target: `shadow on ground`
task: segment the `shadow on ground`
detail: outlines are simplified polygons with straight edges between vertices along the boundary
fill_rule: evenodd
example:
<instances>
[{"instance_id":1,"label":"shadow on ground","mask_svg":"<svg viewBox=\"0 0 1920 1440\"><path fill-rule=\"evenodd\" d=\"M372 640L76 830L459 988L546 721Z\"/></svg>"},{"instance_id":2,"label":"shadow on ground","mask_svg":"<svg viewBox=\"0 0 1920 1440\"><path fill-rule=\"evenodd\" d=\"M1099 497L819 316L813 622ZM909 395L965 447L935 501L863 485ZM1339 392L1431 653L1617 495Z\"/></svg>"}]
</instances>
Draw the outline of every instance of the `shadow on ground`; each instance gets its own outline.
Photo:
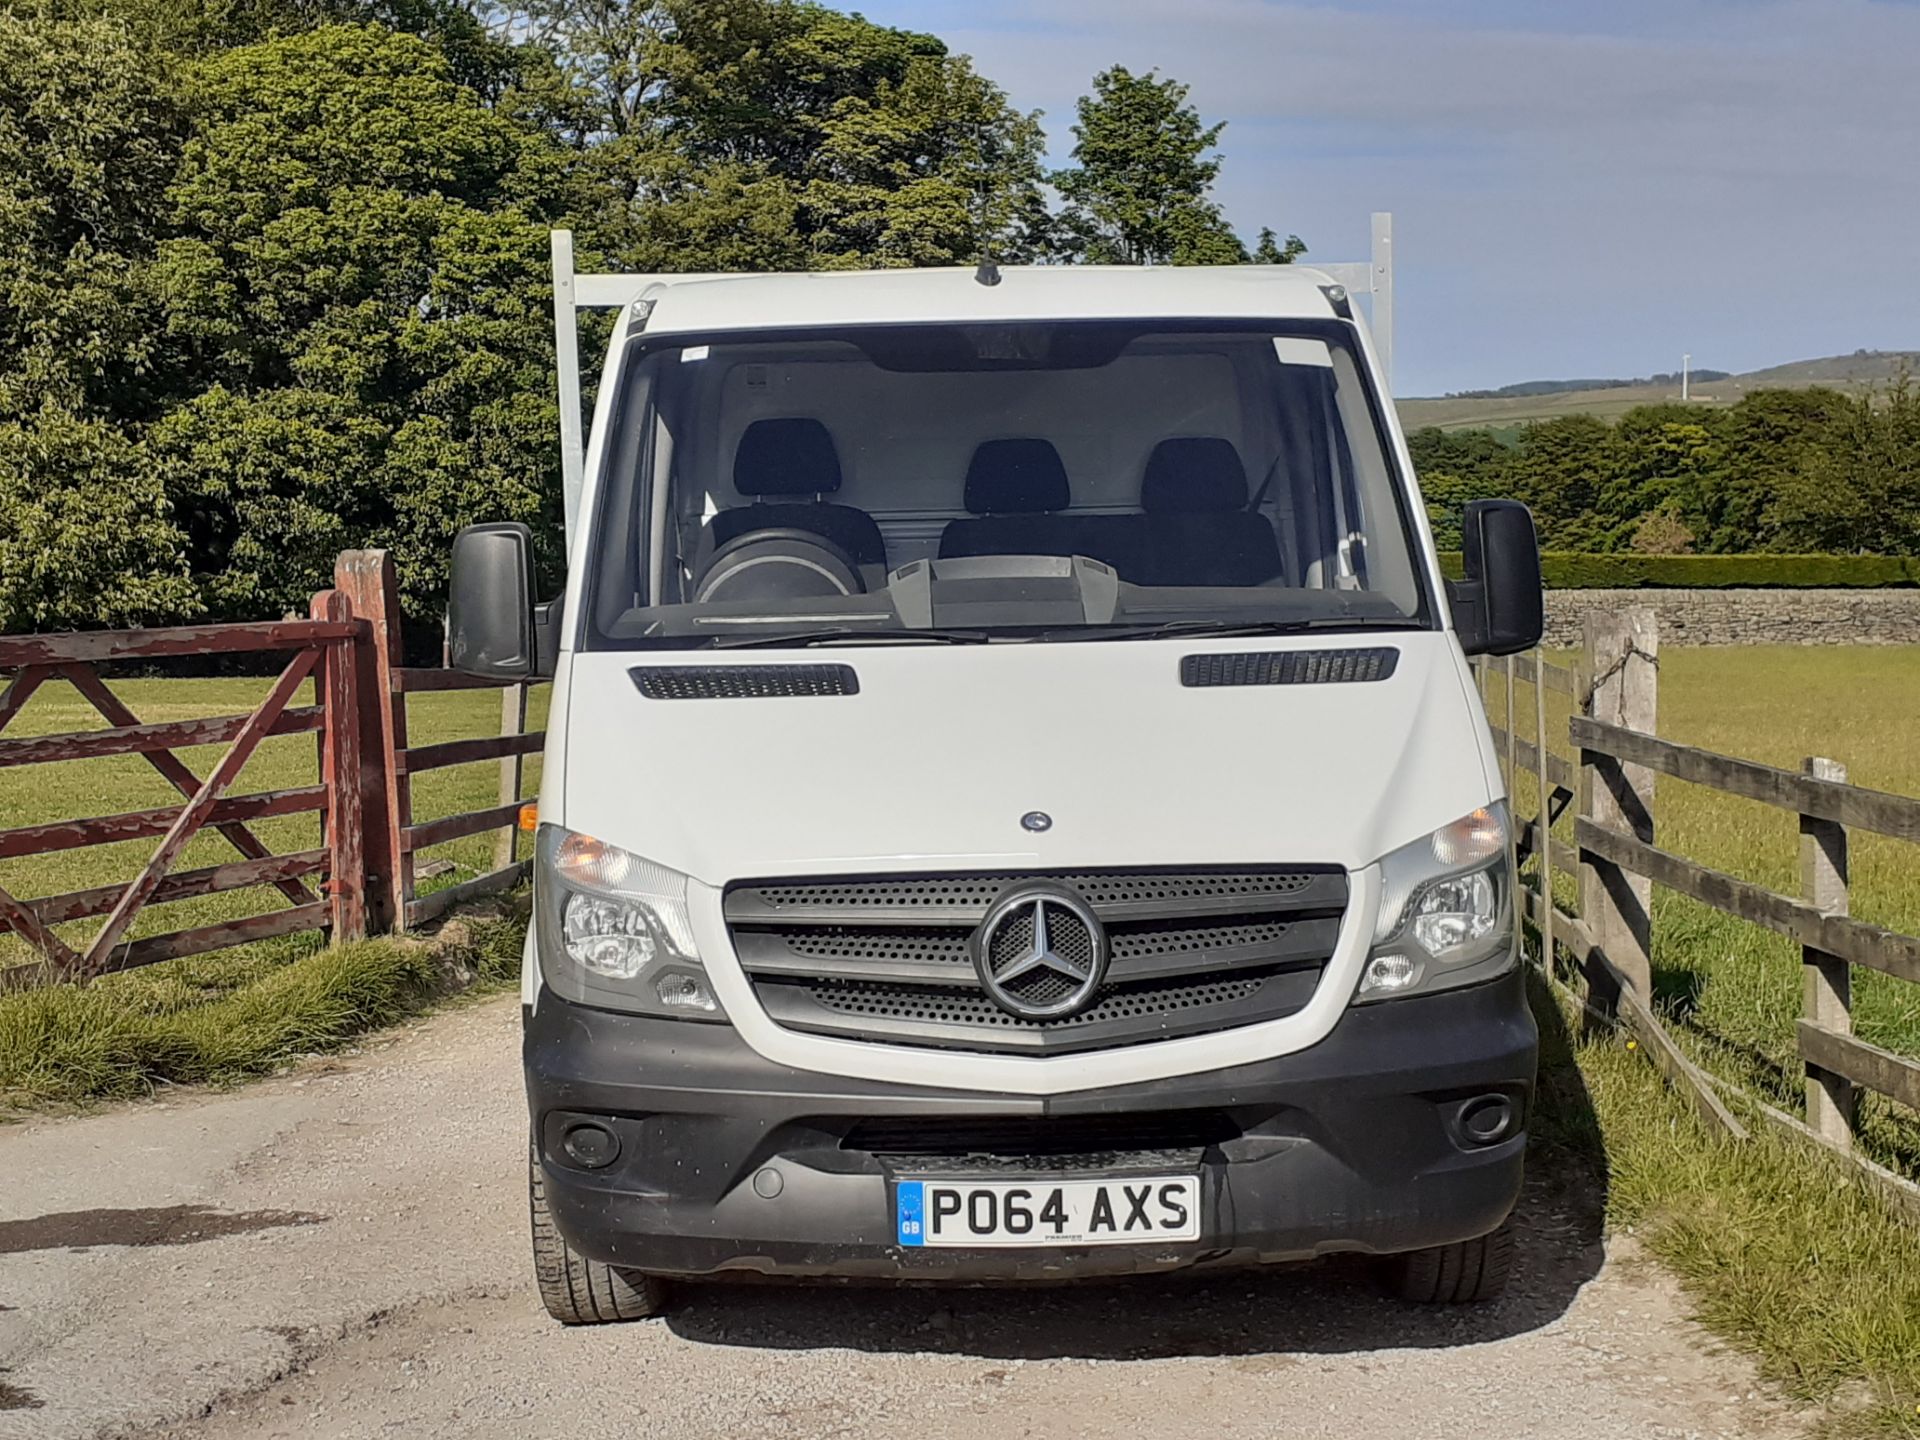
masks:
<instances>
[{"instance_id":1,"label":"shadow on ground","mask_svg":"<svg viewBox=\"0 0 1920 1440\"><path fill-rule=\"evenodd\" d=\"M201 1204L133 1209L101 1209L55 1213L0 1223L0 1256L49 1249L83 1250L101 1246L143 1247L185 1245L267 1229L320 1223L325 1217L299 1212L269 1211L233 1213L219 1211Z\"/></svg>"},{"instance_id":2,"label":"shadow on ground","mask_svg":"<svg viewBox=\"0 0 1920 1440\"><path fill-rule=\"evenodd\" d=\"M667 1323L676 1336L694 1343L796 1350L839 1348L868 1352L936 1353L1009 1360L1076 1358L1107 1360L1440 1348L1493 1342L1540 1328L1564 1314L1604 1259L1605 1172L1591 1147L1599 1131L1557 1007L1535 1004L1543 1032L1540 1109L1526 1187L1516 1214L1519 1260L1507 1293L1497 1302L1477 1306L1425 1308L1383 1295L1374 1263L1361 1257L1335 1257L1305 1265L1038 1286L984 1288L850 1286L838 1291L817 1282L783 1284L760 1281L685 1286Z\"/></svg>"}]
</instances>

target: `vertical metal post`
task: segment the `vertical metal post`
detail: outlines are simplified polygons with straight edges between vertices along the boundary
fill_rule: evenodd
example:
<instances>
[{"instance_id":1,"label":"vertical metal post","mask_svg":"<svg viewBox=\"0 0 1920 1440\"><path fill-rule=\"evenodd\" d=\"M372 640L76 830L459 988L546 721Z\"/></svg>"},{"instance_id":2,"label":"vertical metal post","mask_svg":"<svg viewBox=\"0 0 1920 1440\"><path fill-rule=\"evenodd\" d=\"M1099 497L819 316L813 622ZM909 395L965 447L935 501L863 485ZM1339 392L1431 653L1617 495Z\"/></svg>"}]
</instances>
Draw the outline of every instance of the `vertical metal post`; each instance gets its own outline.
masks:
<instances>
[{"instance_id":1,"label":"vertical metal post","mask_svg":"<svg viewBox=\"0 0 1920 1440\"><path fill-rule=\"evenodd\" d=\"M1517 769L1516 696L1515 692L1516 672L1516 658L1510 654L1504 657L1505 721L1505 775L1510 805L1517 802Z\"/></svg>"},{"instance_id":2,"label":"vertical metal post","mask_svg":"<svg viewBox=\"0 0 1920 1440\"><path fill-rule=\"evenodd\" d=\"M1849 866L1847 833L1843 824L1802 814L1800 818L1800 849L1802 897L1826 915L1847 915L1849 908ZM1850 964L1844 959L1810 946L1803 946L1803 1016L1809 1023L1830 1034L1852 1034ZM1843 1146L1852 1145L1857 1095L1854 1086L1844 1078L1808 1063L1806 1067L1806 1113L1809 1126L1826 1139ZM1802 769L1812 778L1846 782L1846 766L1829 758L1808 757Z\"/></svg>"},{"instance_id":3,"label":"vertical metal post","mask_svg":"<svg viewBox=\"0 0 1920 1440\"><path fill-rule=\"evenodd\" d=\"M550 237L553 274L553 308L555 332L565 531L569 551L575 534L584 474L584 448L578 346L573 240L570 230L554 230Z\"/></svg>"},{"instance_id":4,"label":"vertical metal post","mask_svg":"<svg viewBox=\"0 0 1920 1440\"><path fill-rule=\"evenodd\" d=\"M1393 301L1392 216L1390 212L1374 212L1371 217L1371 257L1372 289L1371 330L1381 369L1391 393L1393 374Z\"/></svg>"},{"instance_id":5,"label":"vertical metal post","mask_svg":"<svg viewBox=\"0 0 1920 1440\"><path fill-rule=\"evenodd\" d=\"M1551 975L1554 960L1553 921L1554 915L1550 794L1551 788L1545 700L1547 661L1543 646L1534 651L1535 673L1537 772L1537 833L1539 849L1537 855L1536 871L1542 902L1540 926L1543 964Z\"/></svg>"},{"instance_id":6,"label":"vertical metal post","mask_svg":"<svg viewBox=\"0 0 1920 1440\"><path fill-rule=\"evenodd\" d=\"M501 736L518 736L525 733L529 686L521 682L503 688L500 732ZM519 800L523 777L524 755L514 754L500 759L499 802L503 806ZM517 863L518 824L510 824L497 834L493 868L502 869Z\"/></svg>"},{"instance_id":7,"label":"vertical metal post","mask_svg":"<svg viewBox=\"0 0 1920 1440\"><path fill-rule=\"evenodd\" d=\"M1613 615L1590 611L1584 618L1588 673L1582 687L1587 713L1597 721L1647 734L1656 734L1658 633L1653 611L1638 606ZM1651 1001L1651 881L1582 849L1582 915L1596 943L1643 1002ZM1581 812L1595 823L1653 844L1654 775L1648 768L1582 749ZM1598 1009L1610 1011L1617 1000L1608 983L1593 984Z\"/></svg>"}]
</instances>

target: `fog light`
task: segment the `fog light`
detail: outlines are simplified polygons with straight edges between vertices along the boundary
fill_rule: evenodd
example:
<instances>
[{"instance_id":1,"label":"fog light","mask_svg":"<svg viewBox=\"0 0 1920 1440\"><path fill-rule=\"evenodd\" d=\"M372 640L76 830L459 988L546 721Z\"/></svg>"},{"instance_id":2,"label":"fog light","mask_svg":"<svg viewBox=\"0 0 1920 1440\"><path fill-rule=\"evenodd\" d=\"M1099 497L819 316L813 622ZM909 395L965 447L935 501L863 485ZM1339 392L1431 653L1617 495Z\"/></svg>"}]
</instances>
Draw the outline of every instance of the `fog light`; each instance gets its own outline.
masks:
<instances>
[{"instance_id":1,"label":"fog light","mask_svg":"<svg viewBox=\"0 0 1920 1440\"><path fill-rule=\"evenodd\" d=\"M617 1158L620 1146L617 1137L609 1130L597 1124L578 1124L568 1129L563 1137L562 1147L567 1157L580 1168L593 1169L604 1168Z\"/></svg>"},{"instance_id":2,"label":"fog light","mask_svg":"<svg viewBox=\"0 0 1920 1440\"><path fill-rule=\"evenodd\" d=\"M662 1005L670 1009L693 1011L704 1013L716 1013L719 1007L716 999L702 977L682 972L670 972L660 976L656 983L656 992Z\"/></svg>"},{"instance_id":3,"label":"fog light","mask_svg":"<svg viewBox=\"0 0 1920 1440\"><path fill-rule=\"evenodd\" d=\"M1407 989L1417 981L1420 975L1421 967L1418 961L1400 954L1384 954L1372 957L1366 965L1361 982L1361 993L1393 993Z\"/></svg>"},{"instance_id":4,"label":"fog light","mask_svg":"<svg viewBox=\"0 0 1920 1440\"><path fill-rule=\"evenodd\" d=\"M1459 1121L1462 1131L1471 1142L1484 1145L1494 1144L1507 1137L1514 1128L1515 1116L1514 1107L1506 1096L1489 1094L1470 1101L1460 1110Z\"/></svg>"}]
</instances>

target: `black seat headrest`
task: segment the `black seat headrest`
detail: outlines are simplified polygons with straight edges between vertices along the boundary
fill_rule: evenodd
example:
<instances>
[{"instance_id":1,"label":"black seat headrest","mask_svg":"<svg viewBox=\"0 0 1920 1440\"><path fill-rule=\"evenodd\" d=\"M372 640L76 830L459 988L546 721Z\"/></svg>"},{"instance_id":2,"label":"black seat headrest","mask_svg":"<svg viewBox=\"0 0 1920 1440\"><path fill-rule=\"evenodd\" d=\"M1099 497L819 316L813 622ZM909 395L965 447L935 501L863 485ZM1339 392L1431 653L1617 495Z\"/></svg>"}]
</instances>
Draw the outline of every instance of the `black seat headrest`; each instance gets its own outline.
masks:
<instances>
[{"instance_id":1,"label":"black seat headrest","mask_svg":"<svg viewBox=\"0 0 1920 1440\"><path fill-rule=\"evenodd\" d=\"M1142 482L1141 505L1144 512L1204 513L1227 512L1244 508L1248 500L1248 478L1235 445L1221 437L1180 437L1161 441L1151 453Z\"/></svg>"},{"instance_id":2,"label":"black seat headrest","mask_svg":"<svg viewBox=\"0 0 1920 1440\"><path fill-rule=\"evenodd\" d=\"M832 435L820 420L804 417L761 419L750 424L740 437L734 461L734 488L744 496L827 494L839 490L842 476Z\"/></svg>"},{"instance_id":3,"label":"black seat headrest","mask_svg":"<svg viewBox=\"0 0 1920 1440\"><path fill-rule=\"evenodd\" d=\"M1067 509L1072 501L1068 479L1061 457L1052 443L1035 437L984 441L974 451L965 480L964 503L970 512L980 515L1048 513Z\"/></svg>"}]
</instances>

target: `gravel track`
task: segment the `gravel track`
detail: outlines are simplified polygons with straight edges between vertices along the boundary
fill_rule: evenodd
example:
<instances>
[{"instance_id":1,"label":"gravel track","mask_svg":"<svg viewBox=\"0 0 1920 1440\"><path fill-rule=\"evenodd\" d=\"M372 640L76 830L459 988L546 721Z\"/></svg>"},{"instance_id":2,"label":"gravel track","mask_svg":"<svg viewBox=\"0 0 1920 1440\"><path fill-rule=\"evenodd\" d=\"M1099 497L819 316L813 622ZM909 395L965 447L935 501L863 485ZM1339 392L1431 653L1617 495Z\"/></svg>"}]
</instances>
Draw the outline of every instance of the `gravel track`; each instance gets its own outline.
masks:
<instances>
[{"instance_id":1,"label":"gravel track","mask_svg":"<svg viewBox=\"0 0 1920 1440\"><path fill-rule=\"evenodd\" d=\"M1549 1177L1533 1180L1522 1208L1523 1266L1510 1295L1494 1307L1419 1311L1378 1297L1357 1263L1044 1289L945 1290L739 1284L690 1287L668 1321L597 1329L563 1330L541 1313L528 1272L516 1007L510 997L441 1014L351 1055L229 1094L197 1094L0 1130L0 1440L110 1436L487 1437L1030 1436L1413 1437L1775 1437L1801 1434L1799 1420L1755 1382L1750 1366L1693 1327L1672 1283L1616 1238L1602 1246L1595 1198Z\"/></svg>"}]
</instances>

